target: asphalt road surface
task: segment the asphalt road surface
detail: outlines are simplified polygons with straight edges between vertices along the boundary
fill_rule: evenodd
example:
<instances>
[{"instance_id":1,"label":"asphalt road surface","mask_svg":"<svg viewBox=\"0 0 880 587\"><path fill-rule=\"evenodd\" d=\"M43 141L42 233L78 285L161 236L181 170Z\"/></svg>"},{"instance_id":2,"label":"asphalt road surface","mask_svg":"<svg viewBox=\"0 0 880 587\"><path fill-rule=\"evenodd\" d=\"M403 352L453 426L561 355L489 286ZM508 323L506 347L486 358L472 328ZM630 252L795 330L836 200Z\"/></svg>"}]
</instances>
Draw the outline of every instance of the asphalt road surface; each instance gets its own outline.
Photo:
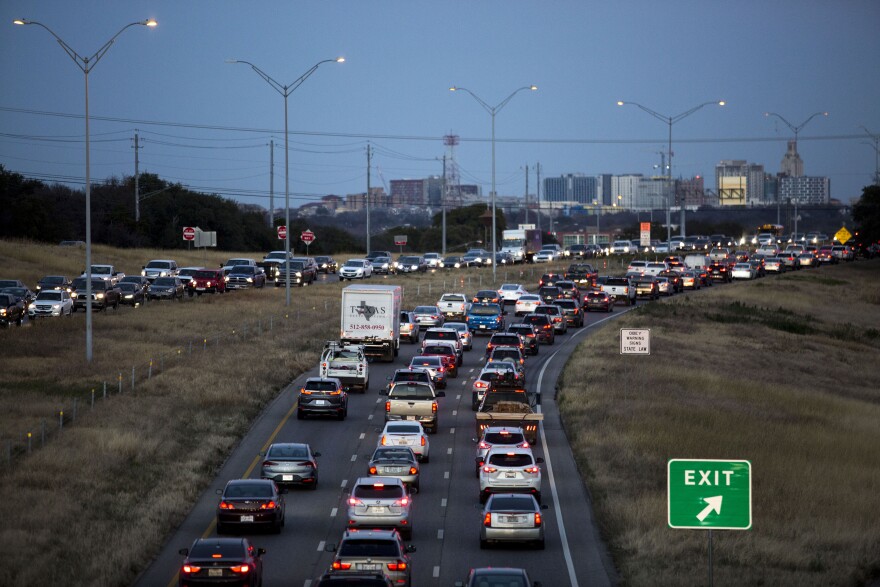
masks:
<instances>
[{"instance_id":1,"label":"asphalt road surface","mask_svg":"<svg viewBox=\"0 0 880 587\"><path fill-rule=\"evenodd\" d=\"M533 580L541 581L545 586L616 585L617 575L594 520L589 494L578 474L559 416L555 399L555 383L569 355L594 326L625 313L621 306L613 314L589 314L586 326L557 337L555 346L541 346L539 355L525 359L528 391L542 394L540 409L545 415L535 456L544 457L542 495L549 509L545 511L546 550L538 551L526 546L497 546L489 550L479 550L479 485L474 473L475 421L470 405L471 385L482 365L487 337L475 337L473 350L466 352L458 377L451 380L442 399L438 433L430 437L431 461L421 467L421 492L414 495L413 540L417 551L411 555L414 586L450 586L466 577L470 567L509 566L526 568ZM395 363L370 363L370 389L366 394L350 393L347 420L314 419L298 420L294 416L296 392L301 382L315 372L306 373L291 384L262 413L189 514L135 584L143 587L174 586L183 557L177 551L189 547L196 538L215 536L216 489L222 489L228 479L259 477L260 452L273 442L306 442L319 452L319 485L316 491L292 489L287 495L286 525L281 534L246 534L256 546L264 547L264 584L310 587L330 566L333 554L324 551L326 543L338 543L345 528L347 490L358 476L365 476L368 461L384 422L384 397L378 393L394 370L406 366L419 345L403 345ZM507 324L517 321L510 313Z\"/></svg>"}]
</instances>

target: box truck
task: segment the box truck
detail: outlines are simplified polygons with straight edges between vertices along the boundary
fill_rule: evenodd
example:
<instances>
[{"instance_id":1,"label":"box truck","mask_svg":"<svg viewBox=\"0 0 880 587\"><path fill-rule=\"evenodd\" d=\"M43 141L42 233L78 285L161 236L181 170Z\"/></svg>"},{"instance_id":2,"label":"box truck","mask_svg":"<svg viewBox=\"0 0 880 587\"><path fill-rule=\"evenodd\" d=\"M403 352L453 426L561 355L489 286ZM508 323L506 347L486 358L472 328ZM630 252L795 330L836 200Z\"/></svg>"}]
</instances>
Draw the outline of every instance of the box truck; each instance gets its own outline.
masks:
<instances>
[{"instance_id":1,"label":"box truck","mask_svg":"<svg viewBox=\"0 0 880 587\"><path fill-rule=\"evenodd\" d=\"M400 285L352 285L342 289L340 344L363 345L365 354L369 357L378 357L387 362L392 362L399 352L400 324L400 316L403 291Z\"/></svg>"}]
</instances>

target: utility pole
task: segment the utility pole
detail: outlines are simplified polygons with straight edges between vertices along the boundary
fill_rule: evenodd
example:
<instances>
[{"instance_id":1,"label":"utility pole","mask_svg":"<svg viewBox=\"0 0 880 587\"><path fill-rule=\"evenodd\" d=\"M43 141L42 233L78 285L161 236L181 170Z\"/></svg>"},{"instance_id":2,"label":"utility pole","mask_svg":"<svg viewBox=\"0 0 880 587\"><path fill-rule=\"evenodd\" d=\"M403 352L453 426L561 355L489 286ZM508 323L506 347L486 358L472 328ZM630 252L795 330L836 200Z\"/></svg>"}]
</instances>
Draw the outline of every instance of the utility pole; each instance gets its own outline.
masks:
<instances>
[{"instance_id":1,"label":"utility pole","mask_svg":"<svg viewBox=\"0 0 880 587\"><path fill-rule=\"evenodd\" d=\"M446 227L446 211L447 189L446 162L446 156L444 153L443 160L443 178L441 196L442 233L442 244L441 253L444 258L446 255L446 246L447 242Z\"/></svg>"},{"instance_id":2,"label":"utility pole","mask_svg":"<svg viewBox=\"0 0 880 587\"><path fill-rule=\"evenodd\" d=\"M134 139L135 162L134 179L134 185L135 189L134 193L135 203L135 218L137 224L140 220L139 193L139 149L141 148L139 144L139 136L136 128Z\"/></svg>"},{"instance_id":3,"label":"utility pole","mask_svg":"<svg viewBox=\"0 0 880 587\"><path fill-rule=\"evenodd\" d=\"M541 221L541 210L542 206L541 191L541 165L539 161L535 166L536 172L536 183L538 210L538 215L537 228L540 232L542 230Z\"/></svg>"},{"instance_id":4,"label":"utility pole","mask_svg":"<svg viewBox=\"0 0 880 587\"><path fill-rule=\"evenodd\" d=\"M368 141L367 150L367 182L366 205L366 254L369 254L371 249L370 236L370 190L371 152L371 146Z\"/></svg>"},{"instance_id":5,"label":"utility pole","mask_svg":"<svg viewBox=\"0 0 880 587\"><path fill-rule=\"evenodd\" d=\"M528 225L529 217L529 167L527 163L525 166L525 196L524 203L525 201L524 223Z\"/></svg>"},{"instance_id":6,"label":"utility pole","mask_svg":"<svg viewBox=\"0 0 880 587\"><path fill-rule=\"evenodd\" d=\"M269 216L269 227L274 228L274 140L270 138L270 193Z\"/></svg>"}]
</instances>

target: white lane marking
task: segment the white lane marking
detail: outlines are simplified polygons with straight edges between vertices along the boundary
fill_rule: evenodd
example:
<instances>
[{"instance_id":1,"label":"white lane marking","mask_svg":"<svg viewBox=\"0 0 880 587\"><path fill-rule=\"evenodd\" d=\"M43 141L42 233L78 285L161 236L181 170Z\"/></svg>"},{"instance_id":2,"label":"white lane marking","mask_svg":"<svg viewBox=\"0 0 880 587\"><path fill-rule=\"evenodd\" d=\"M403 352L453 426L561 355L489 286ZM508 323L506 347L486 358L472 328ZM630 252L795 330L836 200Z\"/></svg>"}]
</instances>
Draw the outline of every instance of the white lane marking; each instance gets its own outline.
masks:
<instances>
[{"instance_id":1,"label":"white lane marking","mask_svg":"<svg viewBox=\"0 0 880 587\"><path fill-rule=\"evenodd\" d=\"M469 373L473 373L475 370L475 368L471 368L469 371Z\"/></svg>"},{"instance_id":2,"label":"white lane marking","mask_svg":"<svg viewBox=\"0 0 880 587\"><path fill-rule=\"evenodd\" d=\"M380 398L377 398L375 403L377 403L377 404L381 402L383 398L379 397Z\"/></svg>"},{"instance_id":3,"label":"white lane marking","mask_svg":"<svg viewBox=\"0 0 880 587\"><path fill-rule=\"evenodd\" d=\"M452 447L451 447L447 449L447 454L451 455L453 451Z\"/></svg>"},{"instance_id":4,"label":"white lane marking","mask_svg":"<svg viewBox=\"0 0 880 587\"><path fill-rule=\"evenodd\" d=\"M365 433L361 433L359 436L359 440L363 440L365 437Z\"/></svg>"},{"instance_id":5,"label":"white lane marking","mask_svg":"<svg viewBox=\"0 0 880 587\"><path fill-rule=\"evenodd\" d=\"M442 540L444 536L444 530L442 529L438 529L437 535L437 539Z\"/></svg>"},{"instance_id":6,"label":"white lane marking","mask_svg":"<svg viewBox=\"0 0 880 587\"><path fill-rule=\"evenodd\" d=\"M461 394L459 394L456 396L456 400L459 400L461 398Z\"/></svg>"},{"instance_id":7,"label":"white lane marking","mask_svg":"<svg viewBox=\"0 0 880 587\"><path fill-rule=\"evenodd\" d=\"M451 472L447 471L445 472L444 473L444 479L449 479L450 477L450 473Z\"/></svg>"},{"instance_id":8,"label":"white lane marking","mask_svg":"<svg viewBox=\"0 0 880 587\"><path fill-rule=\"evenodd\" d=\"M325 545L325 541L320 541L318 544L317 551L321 552L324 551Z\"/></svg>"},{"instance_id":9,"label":"white lane marking","mask_svg":"<svg viewBox=\"0 0 880 587\"><path fill-rule=\"evenodd\" d=\"M455 433L455 427L451 427L450 429L450 433L453 434Z\"/></svg>"},{"instance_id":10,"label":"white lane marking","mask_svg":"<svg viewBox=\"0 0 880 587\"><path fill-rule=\"evenodd\" d=\"M539 427L539 431L544 450L545 467L547 471L547 477L550 485L554 503L553 507L556 517L566 565L572 587L579 587L575 571L570 547L567 538L556 485L549 448L542 422ZM546 359L540 370L536 389L543 397L542 388L543 377L546 369L555 357L563 348L559 348ZM575 333L569 340L573 340L575 336L587 331L586 327ZM609 317L600 320L590 325L591 327L614 317ZM537 407L537 412L541 413L540 403Z\"/></svg>"},{"instance_id":11,"label":"white lane marking","mask_svg":"<svg viewBox=\"0 0 880 587\"><path fill-rule=\"evenodd\" d=\"M351 458L351 462L353 462L357 460L357 454L353 454Z\"/></svg>"},{"instance_id":12,"label":"white lane marking","mask_svg":"<svg viewBox=\"0 0 880 587\"><path fill-rule=\"evenodd\" d=\"M347 479L343 479L341 483L341 488L343 488L344 489L347 485Z\"/></svg>"},{"instance_id":13,"label":"white lane marking","mask_svg":"<svg viewBox=\"0 0 880 587\"><path fill-rule=\"evenodd\" d=\"M469 380L467 379L460 382L461 386L466 386L468 384Z\"/></svg>"},{"instance_id":14,"label":"white lane marking","mask_svg":"<svg viewBox=\"0 0 880 587\"><path fill-rule=\"evenodd\" d=\"M447 507L447 500L448 499L445 498L441 499L441 507Z\"/></svg>"},{"instance_id":15,"label":"white lane marking","mask_svg":"<svg viewBox=\"0 0 880 587\"><path fill-rule=\"evenodd\" d=\"M433 569L433 577L435 578L439 577L440 571L440 567L438 566L434 566Z\"/></svg>"},{"instance_id":16,"label":"white lane marking","mask_svg":"<svg viewBox=\"0 0 880 587\"><path fill-rule=\"evenodd\" d=\"M303 587L311 587L312 581L311 579L306 579L303 585Z\"/></svg>"},{"instance_id":17,"label":"white lane marking","mask_svg":"<svg viewBox=\"0 0 880 587\"><path fill-rule=\"evenodd\" d=\"M368 420L372 420L373 418L373 414L369 414L368 416Z\"/></svg>"},{"instance_id":18,"label":"white lane marking","mask_svg":"<svg viewBox=\"0 0 880 587\"><path fill-rule=\"evenodd\" d=\"M452 413L453 416L456 416L457 414L457 410L453 410Z\"/></svg>"},{"instance_id":19,"label":"white lane marking","mask_svg":"<svg viewBox=\"0 0 880 587\"><path fill-rule=\"evenodd\" d=\"M335 507L331 509L330 517L336 517L336 516L338 512L338 508L335 508Z\"/></svg>"}]
</instances>

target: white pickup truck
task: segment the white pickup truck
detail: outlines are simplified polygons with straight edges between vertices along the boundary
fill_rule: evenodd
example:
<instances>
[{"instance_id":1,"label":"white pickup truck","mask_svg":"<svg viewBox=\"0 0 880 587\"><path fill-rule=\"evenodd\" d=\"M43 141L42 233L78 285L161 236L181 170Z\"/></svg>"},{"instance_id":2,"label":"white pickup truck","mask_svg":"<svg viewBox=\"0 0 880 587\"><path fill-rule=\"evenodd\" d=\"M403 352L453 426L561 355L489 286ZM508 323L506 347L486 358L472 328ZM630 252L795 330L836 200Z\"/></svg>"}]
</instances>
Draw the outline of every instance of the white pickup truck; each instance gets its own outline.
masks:
<instances>
[{"instance_id":1,"label":"white pickup truck","mask_svg":"<svg viewBox=\"0 0 880 587\"><path fill-rule=\"evenodd\" d=\"M325 343L320 362L320 377L338 378L347 390L355 390L365 393L369 387L369 365L365 355L363 345L341 345L333 340Z\"/></svg>"},{"instance_id":2,"label":"white pickup truck","mask_svg":"<svg viewBox=\"0 0 880 587\"><path fill-rule=\"evenodd\" d=\"M435 391L434 386L428 383L411 381L397 383L388 391L384 391L388 397L385 408L385 421L411 420L420 422L428 432L432 434L437 432L439 407L436 398L445 396L445 391Z\"/></svg>"},{"instance_id":3,"label":"white pickup truck","mask_svg":"<svg viewBox=\"0 0 880 587\"><path fill-rule=\"evenodd\" d=\"M614 277L608 276L600 289L616 302L621 301L631 306L636 304L636 288L630 279L626 277Z\"/></svg>"},{"instance_id":4,"label":"white pickup truck","mask_svg":"<svg viewBox=\"0 0 880 587\"><path fill-rule=\"evenodd\" d=\"M469 310L471 305L466 295L462 293L444 293L436 304L440 311L446 318L459 318L463 320Z\"/></svg>"}]
</instances>

